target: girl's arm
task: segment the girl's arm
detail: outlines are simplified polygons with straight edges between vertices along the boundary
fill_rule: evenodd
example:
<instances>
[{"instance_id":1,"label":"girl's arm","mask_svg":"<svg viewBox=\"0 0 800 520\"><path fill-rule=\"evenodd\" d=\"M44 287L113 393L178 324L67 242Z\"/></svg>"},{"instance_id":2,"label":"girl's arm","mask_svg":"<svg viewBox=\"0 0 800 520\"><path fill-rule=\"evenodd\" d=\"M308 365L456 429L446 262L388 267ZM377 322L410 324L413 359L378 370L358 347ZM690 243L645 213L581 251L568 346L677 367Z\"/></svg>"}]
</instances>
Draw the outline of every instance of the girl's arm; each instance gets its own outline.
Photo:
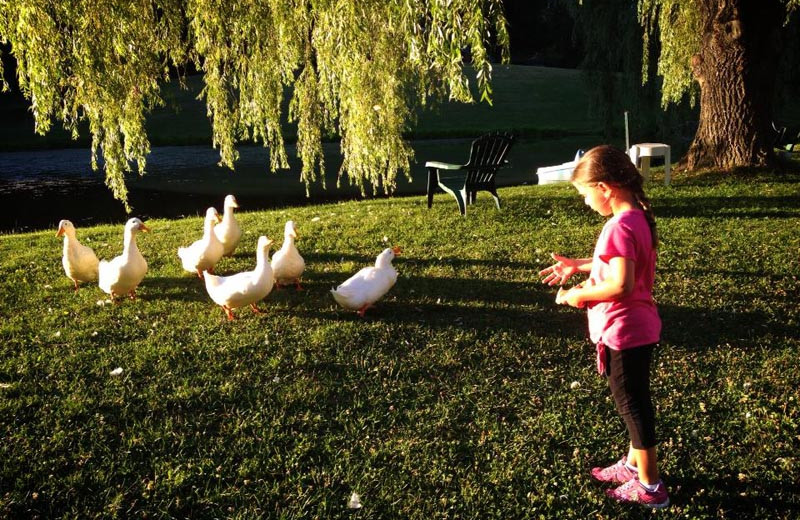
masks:
<instances>
[{"instance_id":1,"label":"girl's arm","mask_svg":"<svg viewBox=\"0 0 800 520\"><path fill-rule=\"evenodd\" d=\"M546 277L541 281L551 286L556 284L563 285L575 272L591 272L592 259L588 258L574 259L551 253L552 258L557 261L556 263L540 271L538 275Z\"/></svg>"},{"instance_id":2,"label":"girl's arm","mask_svg":"<svg viewBox=\"0 0 800 520\"><path fill-rule=\"evenodd\" d=\"M586 302L615 300L624 297L632 292L635 280L634 273L635 264L633 260L622 257L614 257L609 260L609 268L608 275L602 282L595 284L586 284L574 287L566 291L560 290L556 299L557 303L566 304L575 307L583 307Z\"/></svg>"}]
</instances>

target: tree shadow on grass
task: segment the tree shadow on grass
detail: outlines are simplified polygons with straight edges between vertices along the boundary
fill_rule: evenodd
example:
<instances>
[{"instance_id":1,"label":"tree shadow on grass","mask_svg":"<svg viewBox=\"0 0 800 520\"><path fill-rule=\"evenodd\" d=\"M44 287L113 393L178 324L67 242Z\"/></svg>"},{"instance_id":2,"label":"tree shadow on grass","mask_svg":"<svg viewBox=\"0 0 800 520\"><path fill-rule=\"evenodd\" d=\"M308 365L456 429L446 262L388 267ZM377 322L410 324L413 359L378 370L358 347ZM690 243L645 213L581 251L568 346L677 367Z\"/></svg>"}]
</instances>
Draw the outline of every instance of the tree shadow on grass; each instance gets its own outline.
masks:
<instances>
[{"instance_id":1,"label":"tree shadow on grass","mask_svg":"<svg viewBox=\"0 0 800 520\"><path fill-rule=\"evenodd\" d=\"M528 281L521 281L498 279L480 279L449 276L439 276L433 277L425 276L405 275L401 273L398 277L397 282L387 295L408 301L410 306L416 302L430 300L447 300L461 302L472 302L486 306L507 305L525 306L530 305L555 305L556 288L544 285L536 280ZM349 275L336 272L314 274L314 278L302 282L310 288L334 288L343 282Z\"/></svg>"},{"instance_id":2,"label":"tree shadow on grass","mask_svg":"<svg viewBox=\"0 0 800 520\"><path fill-rule=\"evenodd\" d=\"M543 285L535 277L528 281L520 281L449 276L435 277L400 274L397 284L361 318L355 312L343 309L336 304L329 292L350 276L347 272L312 272L303 282L304 289L298 292L294 287L274 288L265 301L267 306L276 305L286 309L277 311L300 317L335 321L401 323L423 324L436 329L459 327L474 329L495 329L540 334L547 337L573 337L578 341L586 336L585 312L556 305L554 301L557 288ZM692 350L720 344L755 340L765 336L791 338L800 337L800 327L780 320L762 311L728 311L681 305L659 304L659 312L663 320L662 341L678 347ZM208 298L202 282L193 276L180 277L155 277L147 279L148 299L193 302L206 302ZM495 267L498 271L509 267L533 272L535 268L527 263L460 259L450 263L464 267L478 265ZM317 254L316 260L335 257L338 261L343 255ZM359 263L368 260L360 255L345 255ZM434 264L435 260L414 260L417 265ZM756 276L752 272L736 275Z\"/></svg>"},{"instance_id":3,"label":"tree shadow on grass","mask_svg":"<svg viewBox=\"0 0 800 520\"><path fill-rule=\"evenodd\" d=\"M674 478L666 477L670 490L670 499L672 504L679 507L692 502L705 504L708 511L714 511L718 516L728 518L756 518L758 514L769 512L771 518L797 518L800 513L800 504L786 498L778 499L782 492L784 498L793 493L778 483L743 481L730 477L721 477L716 473L712 473L705 477L693 478Z\"/></svg>"},{"instance_id":4,"label":"tree shadow on grass","mask_svg":"<svg viewBox=\"0 0 800 520\"><path fill-rule=\"evenodd\" d=\"M554 301L556 289L542 285L537 280L526 282L448 277L400 276L397 283L384 298L367 311L365 319L341 308L325 293L343 281L341 273L318 273L302 295L303 299L313 298L322 304L296 305L292 312L301 316L335 321L401 323L423 324L436 329L460 328L510 330L522 333L533 333L548 337L573 337L577 342L586 336L585 311L558 306ZM741 311L708 309L704 307L658 304L659 312L663 322L662 341L683 349L695 350L718 344L750 342L766 337L777 339L800 337L800 326L780 320L764 311ZM298 297L290 288L282 298L296 302Z\"/></svg>"},{"instance_id":5,"label":"tree shadow on grass","mask_svg":"<svg viewBox=\"0 0 800 520\"><path fill-rule=\"evenodd\" d=\"M770 343L779 338L800 338L800 326L779 322L767 314L759 311L741 312L710 310L706 308L668 305L660 305L659 310L662 320L662 341L687 350L696 350L727 343L735 343L739 344L768 336L773 339Z\"/></svg>"},{"instance_id":6,"label":"tree shadow on grass","mask_svg":"<svg viewBox=\"0 0 800 520\"><path fill-rule=\"evenodd\" d=\"M425 296L487 304L524 305L554 305L555 289L541 285L536 277L539 267L529 263L495 260L453 259L421 259L401 257L394 263L399 272L398 282L388 295L400 295L413 301ZM305 299L316 297L338 286L362 268L375 265L375 258L357 254L314 253L305 255L307 265L311 266L329 262L352 262L356 264L351 271L317 271L307 268L301 283L304 289L300 292L292 287L281 289L274 288L269 298L281 293L283 299L301 297ZM479 267L484 268L489 267L498 272L509 269L522 270L531 274L532 282L516 282L499 279L482 279L472 278L407 276L403 274L404 265L418 267L432 265L444 265L458 268ZM145 284L152 288L156 299L169 299L181 301L196 301L205 299L204 283L192 275L176 277L146 277ZM234 257L248 257L252 255L235 253Z\"/></svg>"},{"instance_id":7,"label":"tree shadow on grass","mask_svg":"<svg viewBox=\"0 0 800 520\"><path fill-rule=\"evenodd\" d=\"M585 317L582 312L557 306L554 301L555 290L536 282L519 282L499 280L482 280L447 277L403 276L384 298L368 309L364 318L351 311L339 307L329 294L322 296L328 304L306 307L298 305L291 313L306 318L350 322L423 324L433 329L448 329L454 326L482 330L512 330L523 333L535 332L543 336L563 337L572 336L579 340L584 337ZM317 288L335 287L334 278L340 283L339 273L326 273L322 280L317 278L304 297L320 297ZM290 288L285 294L287 299L293 300L297 297Z\"/></svg>"},{"instance_id":8,"label":"tree shadow on grass","mask_svg":"<svg viewBox=\"0 0 800 520\"><path fill-rule=\"evenodd\" d=\"M397 298L408 302L409 307L427 299L458 301L469 301L485 305L554 305L556 289L541 284L538 277L539 267L529 263L494 260L448 259L443 260L410 258L406 259L400 257L394 264L399 273L397 282L384 299ZM326 292L335 288L364 267L374 265L374 260L360 255L346 255L323 253L318 253L307 257L307 265L319 264L325 261L334 262L352 261L357 265L349 272L327 271L305 272L302 282L309 295L319 291ZM477 278L466 273L464 277L450 276L419 276L406 273L427 265L439 265L460 268L479 267L483 270L488 267L493 271L498 273L498 278ZM501 278L503 274L507 274L509 269L519 270L530 274L530 281L515 281Z\"/></svg>"},{"instance_id":9,"label":"tree shadow on grass","mask_svg":"<svg viewBox=\"0 0 800 520\"><path fill-rule=\"evenodd\" d=\"M251 250L247 248L243 248L241 242L235 251L232 255L223 257L220 262L227 260L230 261L245 261L250 260L255 266L256 256L255 251L251 251ZM271 254L275 252L271 250Z\"/></svg>"},{"instance_id":10,"label":"tree shadow on grass","mask_svg":"<svg viewBox=\"0 0 800 520\"><path fill-rule=\"evenodd\" d=\"M772 170L767 170L762 168L740 167L729 170L686 172L690 174L680 180L689 186L708 186L717 187L722 184L727 184L732 182L752 184L793 184L800 183L800 177L797 162L786 164L785 170L779 174Z\"/></svg>"},{"instance_id":11,"label":"tree shadow on grass","mask_svg":"<svg viewBox=\"0 0 800 520\"><path fill-rule=\"evenodd\" d=\"M194 275L190 276L173 277L164 276L158 277L147 277L143 283L148 288L147 300L164 300L182 302L190 302L207 301L208 299L203 281Z\"/></svg>"},{"instance_id":12,"label":"tree shadow on grass","mask_svg":"<svg viewBox=\"0 0 800 520\"><path fill-rule=\"evenodd\" d=\"M800 195L792 196L737 196L689 197L685 196L659 197L655 211L657 218L679 218L700 217L719 218L727 216L756 219L769 217L774 218L795 218L800 217Z\"/></svg>"},{"instance_id":13,"label":"tree shadow on grass","mask_svg":"<svg viewBox=\"0 0 800 520\"><path fill-rule=\"evenodd\" d=\"M738 271L718 269L686 268L677 269L669 267L659 268L657 269L659 273L671 273L679 275L686 278L693 278L698 279L707 276L724 276L734 278L740 278L739 283L747 283L752 280L767 278L770 283L780 283L786 280L794 280L795 276L789 273L784 272L780 274L768 273L762 270L744 271Z\"/></svg>"},{"instance_id":14,"label":"tree shadow on grass","mask_svg":"<svg viewBox=\"0 0 800 520\"><path fill-rule=\"evenodd\" d=\"M560 338L573 337L577 342L585 338L585 317L569 312L561 312L557 309L543 309L527 311L504 309L491 309L453 304L423 304L414 306L415 314L409 314L406 305L393 301L381 303L367 311L367 319L378 322L393 323L403 322L420 323L435 329L446 329L456 327L468 329L501 331L505 330L520 333L535 333L539 336Z\"/></svg>"},{"instance_id":15,"label":"tree shadow on grass","mask_svg":"<svg viewBox=\"0 0 800 520\"><path fill-rule=\"evenodd\" d=\"M537 264L496 259L473 259L446 257L440 258L427 258L407 257L402 254L392 263L402 276L403 266L423 267L436 266L463 267L490 267L497 270L508 269L517 269L530 271L532 276L536 275L541 267ZM371 266L375 264L376 257L381 253L382 249L373 256L358 254L346 254L325 252L321 253L302 253L306 261L307 266L325 262L353 262L362 267Z\"/></svg>"}]
</instances>

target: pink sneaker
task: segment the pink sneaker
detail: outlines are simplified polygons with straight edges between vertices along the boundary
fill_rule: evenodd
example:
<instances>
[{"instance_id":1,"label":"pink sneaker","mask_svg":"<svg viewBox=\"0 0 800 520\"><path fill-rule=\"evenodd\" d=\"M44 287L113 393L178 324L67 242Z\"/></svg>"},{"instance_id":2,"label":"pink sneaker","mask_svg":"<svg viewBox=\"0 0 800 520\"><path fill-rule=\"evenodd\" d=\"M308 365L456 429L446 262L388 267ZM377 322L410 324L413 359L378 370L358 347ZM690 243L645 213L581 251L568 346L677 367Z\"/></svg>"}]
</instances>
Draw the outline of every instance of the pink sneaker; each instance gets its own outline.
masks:
<instances>
[{"instance_id":1,"label":"pink sneaker","mask_svg":"<svg viewBox=\"0 0 800 520\"><path fill-rule=\"evenodd\" d=\"M631 470L626 466L627 456L623 456L619 461L612 465L605 468L596 467L591 469L591 475L594 480L604 484L623 484L638 476L637 472Z\"/></svg>"},{"instance_id":2,"label":"pink sneaker","mask_svg":"<svg viewBox=\"0 0 800 520\"><path fill-rule=\"evenodd\" d=\"M670 502L666 488L661 480L659 481L656 490L652 492L648 491L641 483L638 478L630 480L616 489L606 490L606 494L611 498L620 503L631 504L639 504L647 508L660 509L669 506Z\"/></svg>"}]
</instances>

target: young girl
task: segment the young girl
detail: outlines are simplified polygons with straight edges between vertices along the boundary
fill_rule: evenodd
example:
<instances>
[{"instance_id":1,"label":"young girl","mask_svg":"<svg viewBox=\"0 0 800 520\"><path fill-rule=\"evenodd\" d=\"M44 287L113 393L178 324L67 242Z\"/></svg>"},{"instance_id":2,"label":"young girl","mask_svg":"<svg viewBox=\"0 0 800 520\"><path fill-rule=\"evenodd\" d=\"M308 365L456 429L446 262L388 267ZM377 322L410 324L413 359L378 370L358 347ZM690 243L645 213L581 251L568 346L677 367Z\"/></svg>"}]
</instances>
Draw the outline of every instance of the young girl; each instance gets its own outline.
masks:
<instances>
[{"instance_id":1,"label":"young girl","mask_svg":"<svg viewBox=\"0 0 800 520\"><path fill-rule=\"evenodd\" d=\"M649 373L653 350L660 338L661 322L652 297L657 243L656 226L650 203L643 192L643 177L624 152L609 146L599 146L588 151L575 167L571 181L588 206L604 217L610 216L599 237L592 258L574 259L552 254L556 263L540 272L544 283L563 285L574 273L587 272L590 278L566 291L560 287L555 303L587 308L590 337L597 347L597 370L607 376L617 409L625 422L630 438L628 454L609 467L592 469L591 476L601 483L619 485L605 493L618 502L641 504L650 508L662 508L669 505L668 493L658 474L656 454L655 415L649 388Z\"/></svg>"}]
</instances>

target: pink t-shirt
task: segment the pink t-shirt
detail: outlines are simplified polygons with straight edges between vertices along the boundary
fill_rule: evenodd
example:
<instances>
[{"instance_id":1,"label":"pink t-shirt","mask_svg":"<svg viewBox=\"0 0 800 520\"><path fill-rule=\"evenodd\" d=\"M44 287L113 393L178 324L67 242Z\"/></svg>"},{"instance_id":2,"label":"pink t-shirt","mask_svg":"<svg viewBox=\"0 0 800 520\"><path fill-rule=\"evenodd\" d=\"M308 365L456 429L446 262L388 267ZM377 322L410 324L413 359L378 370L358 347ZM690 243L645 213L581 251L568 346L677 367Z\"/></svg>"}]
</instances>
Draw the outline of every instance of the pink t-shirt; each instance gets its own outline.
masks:
<instances>
[{"instance_id":1,"label":"pink t-shirt","mask_svg":"<svg viewBox=\"0 0 800 520\"><path fill-rule=\"evenodd\" d=\"M610 348L620 350L656 343L660 340L661 322L652 296L657 252L652 246L651 232L643 210L634 209L620 213L610 218L603 228L595 248L590 280L598 284L608 276L610 258L621 257L634 261L634 290L622 299L592 302L587 303L590 338L595 343L601 342Z\"/></svg>"}]
</instances>

